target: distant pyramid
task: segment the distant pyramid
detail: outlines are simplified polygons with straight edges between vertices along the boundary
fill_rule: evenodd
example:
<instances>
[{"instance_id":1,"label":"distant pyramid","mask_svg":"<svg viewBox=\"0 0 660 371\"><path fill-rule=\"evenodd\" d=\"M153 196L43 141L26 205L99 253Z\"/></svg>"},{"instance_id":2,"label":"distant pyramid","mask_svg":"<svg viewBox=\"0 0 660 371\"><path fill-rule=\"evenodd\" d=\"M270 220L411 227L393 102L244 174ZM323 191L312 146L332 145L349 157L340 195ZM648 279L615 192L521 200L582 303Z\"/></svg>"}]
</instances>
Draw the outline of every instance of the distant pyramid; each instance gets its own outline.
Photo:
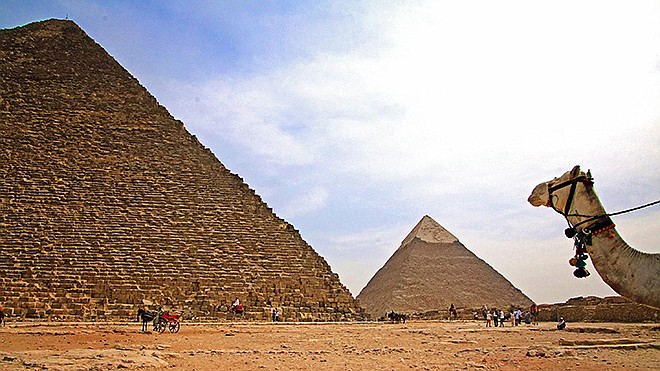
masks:
<instances>
[{"instance_id":1,"label":"distant pyramid","mask_svg":"<svg viewBox=\"0 0 660 371\"><path fill-rule=\"evenodd\" d=\"M471 252L453 235L430 217L425 215L403 241L401 245L384 265L373 277L357 297L373 318L377 318L392 310L407 313L422 313L436 310L446 312L452 303L458 308L479 308L485 305L507 308L512 304L527 306L531 305L532 301L489 265Z\"/></svg>"},{"instance_id":2,"label":"distant pyramid","mask_svg":"<svg viewBox=\"0 0 660 371\"><path fill-rule=\"evenodd\" d=\"M9 316L82 320L135 318L138 305L153 309L158 303L168 309L185 310L186 316L228 318L227 307L238 297L246 307L248 319L269 319L272 308L279 308L284 320L349 320L362 318L363 311L324 259L307 244L293 226L278 217L240 177L232 173L115 60L72 21L50 20L0 31L0 302Z\"/></svg>"}]
</instances>

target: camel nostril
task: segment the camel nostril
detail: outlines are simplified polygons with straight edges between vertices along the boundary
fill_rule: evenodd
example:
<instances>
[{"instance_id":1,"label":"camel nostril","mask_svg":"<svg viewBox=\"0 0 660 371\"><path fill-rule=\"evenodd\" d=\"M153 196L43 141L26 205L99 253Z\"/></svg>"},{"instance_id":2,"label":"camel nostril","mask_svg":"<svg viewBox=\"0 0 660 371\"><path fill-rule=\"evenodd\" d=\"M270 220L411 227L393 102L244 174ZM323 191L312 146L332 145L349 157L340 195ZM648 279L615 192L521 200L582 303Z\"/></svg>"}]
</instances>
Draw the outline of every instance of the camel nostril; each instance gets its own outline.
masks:
<instances>
[{"instance_id":1,"label":"camel nostril","mask_svg":"<svg viewBox=\"0 0 660 371\"><path fill-rule=\"evenodd\" d=\"M543 203L538 196L532 195L530 196L529 196L527 201L533 206L537 207L543 204Z\"/></svg>"}]
</instances>

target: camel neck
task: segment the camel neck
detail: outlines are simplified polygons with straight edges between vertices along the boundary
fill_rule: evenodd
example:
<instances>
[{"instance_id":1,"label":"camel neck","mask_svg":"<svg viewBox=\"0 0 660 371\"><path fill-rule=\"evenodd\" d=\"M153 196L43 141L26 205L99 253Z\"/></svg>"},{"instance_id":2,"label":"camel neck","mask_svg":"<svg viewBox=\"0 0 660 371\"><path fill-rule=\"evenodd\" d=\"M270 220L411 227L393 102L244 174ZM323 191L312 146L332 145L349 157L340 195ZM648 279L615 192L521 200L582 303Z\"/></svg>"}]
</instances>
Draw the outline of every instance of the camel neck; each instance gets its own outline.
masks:
<instances>
[{"instance_id":1,"label":"camel neck","mask_svg":"<svg viewBox=\"0 0 660 371\"><path fill-rule=\"evenodd\" d=\"M598 230L613 225L591 185L582 184L577 188L576 193L571 206L566 215L568 222L578 230L588 228L591 230Z\"/></svg>"}]
</instances>

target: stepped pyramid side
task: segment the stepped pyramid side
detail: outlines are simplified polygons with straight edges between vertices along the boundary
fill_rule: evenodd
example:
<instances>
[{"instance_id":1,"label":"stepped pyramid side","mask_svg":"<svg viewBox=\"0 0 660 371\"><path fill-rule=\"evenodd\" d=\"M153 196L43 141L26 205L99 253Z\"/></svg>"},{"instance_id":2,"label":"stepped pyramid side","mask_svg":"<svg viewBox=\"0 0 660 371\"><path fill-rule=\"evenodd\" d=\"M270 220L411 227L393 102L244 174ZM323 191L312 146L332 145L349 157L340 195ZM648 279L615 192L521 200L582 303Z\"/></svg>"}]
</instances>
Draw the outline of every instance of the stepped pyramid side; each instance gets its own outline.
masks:
<instances>
[{"instance_id":1,"label":"stepped pyramid side","mask_svg":"<svg viewBox=\"0 0 660 371\"><path fill-rule=\"evenodd\" d=\"M241 178L231 172L123 68L72 21L50 20L0 31L0 252L0 302L11 317L83 319L134 318L138 304L161 305L199 317L228 318L228 305L238 296L247 307L247 318L268 319L272 308L279 307L285 320L341 320L362 319L364 312L323 258L316 253L290 224L279 218Z\"/></svg>"},{"instance_id":2,"label":"stepped pyramid side","mask_svg":"<svg viewBox=\"0 0 660 371\"><path fill-rule=\"evenodd\" d=\"M357 297L373 318L377 318L392 310L412 314L422 314L426 312L439 311L446 313L447 309L452 303L458 308L479 308L485 305L507 308L512 304L526 306L531 305L532 301L493 268L470 251L454 236L429 217L425 216L405 239L402 244L379 271L373 277Z\"/></svg>"}]
</instances>

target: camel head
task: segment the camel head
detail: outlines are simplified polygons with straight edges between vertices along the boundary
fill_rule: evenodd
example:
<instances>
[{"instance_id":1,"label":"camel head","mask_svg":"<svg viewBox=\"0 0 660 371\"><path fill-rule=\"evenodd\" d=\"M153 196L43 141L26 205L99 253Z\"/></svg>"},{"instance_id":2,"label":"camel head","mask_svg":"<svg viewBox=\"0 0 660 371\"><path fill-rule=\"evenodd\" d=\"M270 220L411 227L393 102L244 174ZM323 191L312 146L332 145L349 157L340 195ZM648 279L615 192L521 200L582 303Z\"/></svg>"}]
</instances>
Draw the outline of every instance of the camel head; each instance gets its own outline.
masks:
<instances>
[{"instance_id":1,"label":"camel head","mask_svg":"<svg viewBox=\"0 0 660 371\"><path fill-rule=\"evenodd\" d=\"M585 277L584 261L588 254L597 272L614 291L638 303L660 310L660 254L642 252L634 249L625 242L615 229L615 225L609 216L614 214L608 214L603 207L594 190L590 171L582 172L579 166L575 167L558 178L542 183L535 187L528 199L529 203L535 206L543 205L552 208L566 218L569 226L565 231L566 238L574 238L575 256L570 263L577 268L574 274L578 277Z\"/></svg>"},{"instance_id":2,"label":"camel head","mask_svg":"<svg viewBox=\"0 0 660 371\"><path fill-rule=\"evenodd\" d=\"M580 171L580 166L575 166L572 170L568 171L558 178L542 183L536 186L528 198L528 202L532 205L536 207L543 205L543 206L550 207L555 203L555 208L563 209L565 205L560 205L556 204L557 199L553 199L551 203L551 190L554 187L570 181L578 177L587 175L585 173ZM566 200L566 196L560 199ZM562 191L558 188L557 192Z\"/></svg>"}]
</instances>

